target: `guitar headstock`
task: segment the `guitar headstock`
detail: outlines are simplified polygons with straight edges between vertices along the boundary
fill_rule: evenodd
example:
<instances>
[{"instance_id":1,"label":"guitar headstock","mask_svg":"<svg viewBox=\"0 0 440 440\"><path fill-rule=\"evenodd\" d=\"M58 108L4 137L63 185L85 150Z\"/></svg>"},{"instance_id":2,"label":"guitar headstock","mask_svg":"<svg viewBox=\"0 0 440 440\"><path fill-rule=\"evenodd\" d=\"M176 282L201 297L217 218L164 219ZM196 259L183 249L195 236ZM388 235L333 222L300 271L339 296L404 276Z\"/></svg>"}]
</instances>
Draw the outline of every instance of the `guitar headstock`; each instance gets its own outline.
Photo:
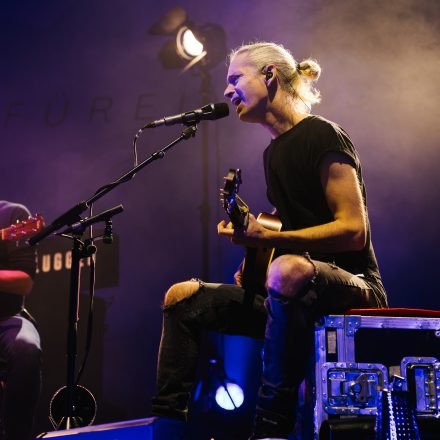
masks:
<instances>
[{"instance_id":1,"label":"guitar headstock","mask_svg":"<svg viewBox=\"0 0 440 440\"><path fill-rule=\"evenodd\" d=\"M44 219L39 213L34 216L30 217L26 220L18 221L10 226L1 230L1 240L22 240L30 236L43 229L44 225Z\"/></svg>"},{"instance_id":2,"label":"guitar headstock","mask_svg":"<svg viewBox=\"0 0 440 440\"><path fill-rule=\"evenodd\" d=\"M230 218L232 223L235 228L246 228L248 219L249 208L243 201L238 194L240 185L242 183L241 176L241 169L230 169L228 173L224 178L224 188L220 190L221 201L224 209Z\"/></svg>"}]
</instances>

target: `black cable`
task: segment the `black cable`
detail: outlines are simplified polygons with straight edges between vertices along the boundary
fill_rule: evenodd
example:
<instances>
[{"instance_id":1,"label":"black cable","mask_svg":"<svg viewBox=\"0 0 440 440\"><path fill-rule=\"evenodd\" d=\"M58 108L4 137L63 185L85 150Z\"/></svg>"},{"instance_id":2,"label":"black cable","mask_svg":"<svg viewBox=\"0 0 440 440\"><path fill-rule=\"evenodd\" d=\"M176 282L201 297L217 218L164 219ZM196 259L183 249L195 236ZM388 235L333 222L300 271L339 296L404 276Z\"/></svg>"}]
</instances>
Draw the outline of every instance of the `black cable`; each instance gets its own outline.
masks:
<instances>
[{"instance_id":1,"label":"black cable","mask_svg":"<svg viewBox=\"0 0 440 440\"><path fill-rule=\"evenodd\" d=\"M138 164L137 147L137 140L142 133L144 129L143 126L142 128L138 130L138 131L135 135L133 141L133 152L134 162L134 166L135 168Z\"/></svg>"},{"instance_id":2,"label":"black cable","mask_svg":"<svg viewBox=\"0 0 440 440\"><path fill-rule=\"evenodd\" d=\"M140 136L143 132L146 127L141 127L135 135L133 141L133 153L134 167L138 166L137 144L137 141ZM110 188L117 185L118 184L120 179L119 179L115 181L114 181L99 188L98 189L95 193L95 195L108 188ZM135 176L135 174L131 175L133 176L129 176L122 180L120 181L122 182L126 182L132 180Z\"/></svg>"}]
</instances>

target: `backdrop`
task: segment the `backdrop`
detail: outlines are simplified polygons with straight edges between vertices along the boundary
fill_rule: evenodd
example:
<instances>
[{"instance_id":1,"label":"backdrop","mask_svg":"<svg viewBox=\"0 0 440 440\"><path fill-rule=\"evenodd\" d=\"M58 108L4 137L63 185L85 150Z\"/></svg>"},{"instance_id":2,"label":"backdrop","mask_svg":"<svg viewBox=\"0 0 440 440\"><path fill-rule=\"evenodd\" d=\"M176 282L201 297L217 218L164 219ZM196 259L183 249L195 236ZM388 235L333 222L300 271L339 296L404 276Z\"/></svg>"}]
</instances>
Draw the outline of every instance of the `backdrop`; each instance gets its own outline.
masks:
<instances>
[{"instance_id":1,"label":"backdrop","mask_svg":"<svg viewBox=\"0 0 440 440\"><path fill-rule=\"evenodd\" d=\"M224 27L228 49L248 41L271 40L287 45L298 60L311 56L319 61L324 71L318 85L324 100L313 112L338 122L349 132L361 156L368 193L370 217L375 248L392 306L438 308L437 277L439 237L439 122L438 101L440 3L436 0L333 0L277 0L273 2L250 0L214 2L187 0L181 3L195 24L215 23ZM168 0L27 1L2 2L1 23L0 137L2 157L0 164L1 198L21 202L50 221L81 200L89 198L97 188L127 171L133 163L131 144L134 134L147 121L202 106L201 79L196 68L178 77L178 71L163 68L157 57L167 37L150 35L147 29L175 4ZM240 123L233 113L229 118L206 123L209 149L207 166L202 160L202 136L186 141L94 205L97 212L123 202L125 212L114 219L114 228L119 236L119 247L113 250L119 276L96 289L100 313L86 379L99 395L98 421L103 422L147 416L154 388L156 357L161 327L161 300L169 284L205 273L213 281L230 281L243 251L217 238L215 225L223 216L218 201L218 190L229 167L241 167L243 174L242 194L255 212L271 209L266 200L261 154L270 140L262 127ZM42 346L49 346L53 334L63 334L67 281L39 288L38 281L30 305L45 304L39 324L47 337ZM179 136L179 126L146 131L138 142L140 159ZM241 376L246 368L245 348L237 360L237 342L221 341L228 375ZM222 62L211 70L210 102L222 101L227 66ZM208 177L208 254L202 252L203 238L201 223L204 170ZM45 368L55 368L63 379L64 343L61 337L52 354L45 355ZM101 263L98 253L98 273L104 279L114 266ZM44 387L47 396L56 390Z\"/></svg>"}]
</instances>

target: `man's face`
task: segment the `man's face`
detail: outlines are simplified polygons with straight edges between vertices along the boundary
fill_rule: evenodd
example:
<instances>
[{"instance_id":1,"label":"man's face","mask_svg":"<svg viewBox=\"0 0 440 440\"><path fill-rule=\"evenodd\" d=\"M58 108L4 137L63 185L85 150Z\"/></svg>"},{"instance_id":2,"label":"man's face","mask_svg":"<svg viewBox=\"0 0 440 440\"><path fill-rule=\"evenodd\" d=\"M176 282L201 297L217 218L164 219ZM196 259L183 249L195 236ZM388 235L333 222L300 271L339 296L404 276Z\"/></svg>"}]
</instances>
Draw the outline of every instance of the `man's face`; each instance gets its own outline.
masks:
<instances>
[{"instance_id":1,"label":"man's face","mask_svg":"<svg viewBox=\"0 0 440 440\"><path fill-rule=\"evenodd\" d=\"M246 54L238 54L232 61L229 66L227 80L227 86L224 92L224 96L230 99L235 108L240 120L248 122L263 122L264 118L268 93L264 75L257 71L254 66L249 63L246 58Z\"/></svg>"}]
</instances>

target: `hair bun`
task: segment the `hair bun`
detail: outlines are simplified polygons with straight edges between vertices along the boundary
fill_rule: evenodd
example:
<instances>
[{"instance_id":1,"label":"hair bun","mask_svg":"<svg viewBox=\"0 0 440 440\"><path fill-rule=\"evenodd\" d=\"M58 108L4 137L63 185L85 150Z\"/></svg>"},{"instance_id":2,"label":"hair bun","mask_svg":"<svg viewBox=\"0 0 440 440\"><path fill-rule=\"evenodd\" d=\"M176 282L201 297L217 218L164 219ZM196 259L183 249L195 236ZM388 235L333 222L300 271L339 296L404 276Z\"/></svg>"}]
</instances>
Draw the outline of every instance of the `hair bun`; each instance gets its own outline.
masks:
<instances>
[{"instance_id":1,"label":"hair bun","mask_svg":"<svg viewBox=\"0 0 440 440\"><path fill-rule=\"evenodd\" d=\"M321 68L317 61L312 59L306 59L297 64L297 66L299 73L309 78L310 80L315 81L320 77L321 72Z\"/></svg>"}]
</instances>

